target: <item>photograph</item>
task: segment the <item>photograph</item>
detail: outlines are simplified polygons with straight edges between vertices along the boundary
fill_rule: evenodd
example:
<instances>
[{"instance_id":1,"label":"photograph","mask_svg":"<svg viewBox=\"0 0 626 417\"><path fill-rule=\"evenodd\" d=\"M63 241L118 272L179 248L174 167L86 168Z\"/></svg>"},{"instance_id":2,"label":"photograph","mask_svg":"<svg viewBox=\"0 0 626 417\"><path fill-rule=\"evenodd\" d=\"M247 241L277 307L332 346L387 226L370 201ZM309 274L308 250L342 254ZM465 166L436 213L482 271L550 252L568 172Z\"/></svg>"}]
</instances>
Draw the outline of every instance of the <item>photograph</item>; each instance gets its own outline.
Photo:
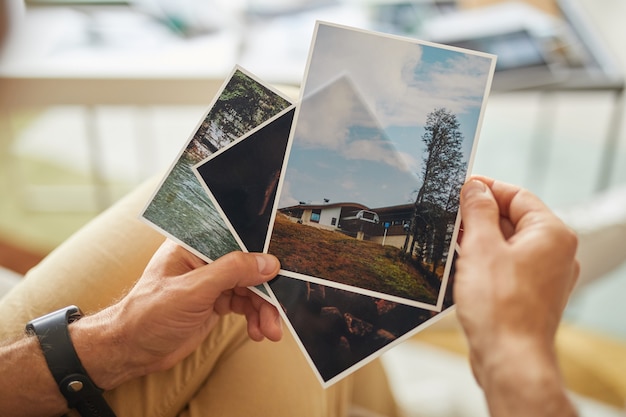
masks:
<instances>
[{"instance_id":1,"label":"photograph","mask_svg":"<svg viewBox=\"0 0 626 417\"><path fill-rule=\"evenodd\" d=\"M279 307L282 317L322 386L330 386L418 331L439 319L440 313L395 302L279 275L268 284L273 303ZM253 250L262 246L266 235L278 178L283 163L295 108L290 107L233 143L219 150L194 167L194 171L218 210L232 230L243 250ZM452 306L452 286L449 284L443 308Z\"/></svg>"},{"instance_id":2,"label":"photograph","mask_svg":"<svg viewBox=\"0 0 626 417\"><path fill-rule=\"evenodd\" d=\"M266 251L280 258L284 276L435 311L442 309L460 221L459 193L471 167L481 121L495 66L493 55L325 23L318 21L286 157L287 161L279 182L278 202L268 235Z\"/></svg>"},{"instance_id":3,"label":"photograph","mask_svg":"<svg viewBox=\"0 0 626 417\"><path fill-rule=\"evenodd\" d=\"M215 206L220 212L240 246L245 252L262 252L264 247L277 190L278 182L284 161L287 144L295 110L292 106L228 146L221 149L194 167L195 172Z\"/></svg>"},{"instance_id":4,"label":"photograph","mask_svg":"<svg viewBox=\"0 0 626 417\"><path fill-rule=\"evenodd\" d=\"M332 385L382 354L438 320L453 306L452 285L448 286L441 312L419 308L386 300L283 276L281 275L271 281L269 285L279 304L282 315L321 384L325 387ZM455 276L452 270L450 280Z\"/></svg>"},{"instance_id":5,"label":"photograph","mask_svg":"<svg viewBox=\"0 0 626 417\"><path fill-rule=\"evenodd\" d=\"M222 89L169 170L148 203L141 215L142 219L165 235L174 240L208 262L228 253L240 249L240 247L196 176L192 168L213 153L228 145L286 109L293 104L283 94L267 86L240 67L236 67L225 83Z\"/></svg>"}]
</instances>

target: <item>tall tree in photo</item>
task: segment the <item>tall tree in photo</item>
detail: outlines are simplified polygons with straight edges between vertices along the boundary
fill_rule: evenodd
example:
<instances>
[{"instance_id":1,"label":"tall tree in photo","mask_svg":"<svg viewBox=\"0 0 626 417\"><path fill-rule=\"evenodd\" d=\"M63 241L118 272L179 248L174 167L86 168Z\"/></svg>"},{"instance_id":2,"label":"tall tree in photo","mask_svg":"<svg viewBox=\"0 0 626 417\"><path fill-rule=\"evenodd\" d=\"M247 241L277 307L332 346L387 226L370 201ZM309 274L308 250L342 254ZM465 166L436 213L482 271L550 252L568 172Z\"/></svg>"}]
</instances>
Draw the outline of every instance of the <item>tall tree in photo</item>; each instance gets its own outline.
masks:
<instances>
[{"instance_id":1,"label":"tall tree in photo","mask_svg":"<svg viewBox=\"0 0 626 417\"><path fill-rule=\"evenodd\" d=\"M454 221L454 215L459 207L458 192L463 182L465 165L462 152L463 136L460 130L460 125L456 115L446 108L438 108L427 115L427 120L422 140L426 146L421 174L422 183L414 203L414 210L409 230L405 239L404 248L405 252L412 255L416 254L421 263L431 263L431 272L435 273L446 255L446 248L449 243Z\"/></svg>"},{"instance_id":2,"label":"tall tree in photo","mask_svg":"<svg viewBox=\"0 0 626 417\"><path fill-rule=\"evenodd\" d=\"M462 162L457 168L456 172L452 172L448 180L447 186L442 191L442 196L446 196L445 200L440 201L443 203L439 211L439 215L433 218L434 224L432 252L430 258L430 262L432 262L432 272L434 273L447 256L450 245L459 204L460 192L462 186L465 178L466 164Z\"/></svg>"}]
</instances>

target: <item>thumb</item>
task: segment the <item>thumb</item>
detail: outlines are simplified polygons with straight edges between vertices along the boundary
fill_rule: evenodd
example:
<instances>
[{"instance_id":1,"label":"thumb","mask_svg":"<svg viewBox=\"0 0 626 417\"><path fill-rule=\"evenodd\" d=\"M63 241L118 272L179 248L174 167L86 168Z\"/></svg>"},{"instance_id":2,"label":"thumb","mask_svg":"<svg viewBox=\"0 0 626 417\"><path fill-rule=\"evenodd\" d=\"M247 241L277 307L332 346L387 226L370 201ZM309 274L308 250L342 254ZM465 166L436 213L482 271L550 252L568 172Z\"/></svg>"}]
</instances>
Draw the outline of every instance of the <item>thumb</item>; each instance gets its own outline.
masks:
<instances>
[{"instance_id":1,"label":"thumb","mask_svg":"<svg viewBox=\"0 0 626 417\"><path fill-rule=\"evenodd\" d=\"M257 253L232 252L211 263L195 270L196 273L204 275L207 282L216 295L224 291L238 287L243 287L256 286L273 278L278 273L280 266L278 259L272 255Z\"/></svg>"},{"instance_id":2,"label":"thumb","mask_svg":"<svg viewBox=\"0 0 626 417\"><path fill-rule=\"evenodd\" d=\"M489 187L483 182L476 179L472 179L463 186L461 193L460 205L463 224L463 237L462 244L469 245L487 239L491 241L503 238L500 228L500 214L498 205Z\"/></svg>"}]
</instances>

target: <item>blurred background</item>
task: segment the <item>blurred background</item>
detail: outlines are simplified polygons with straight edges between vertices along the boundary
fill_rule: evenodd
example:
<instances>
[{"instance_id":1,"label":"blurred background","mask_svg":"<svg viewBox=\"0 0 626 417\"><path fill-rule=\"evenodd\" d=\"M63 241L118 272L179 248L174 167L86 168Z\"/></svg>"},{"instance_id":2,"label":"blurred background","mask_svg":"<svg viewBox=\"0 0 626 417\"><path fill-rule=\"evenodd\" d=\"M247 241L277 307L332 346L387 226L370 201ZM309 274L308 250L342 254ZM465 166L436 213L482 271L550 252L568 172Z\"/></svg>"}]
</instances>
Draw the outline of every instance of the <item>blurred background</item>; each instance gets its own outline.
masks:
<instances>
[{"instance_id":1,"label":"blurred background","mask_svg":"<svg viewBox=\"0 0 626 417\"><path fill-rule=\"evenodd\" d=\"M623 0L497 1L283 0L1 0L7 23L0 29L9 35L0 52L0 263L5 273L20 275L88 221L147 178L162 174L171 164L236 63L296 97L304 71L315 19L450 44L498 54L498 66L483 124L473 172L519 184L538 194L549 206L566 214L626 185L626 136L624 99L626 4ZM626 290L626 266L622 266L603 274L576 293L567 310L567 321L626 343L626 303L621 302ZM617 201L612 213L626 219L626 207Z\"/></svg>"}]
</instances>

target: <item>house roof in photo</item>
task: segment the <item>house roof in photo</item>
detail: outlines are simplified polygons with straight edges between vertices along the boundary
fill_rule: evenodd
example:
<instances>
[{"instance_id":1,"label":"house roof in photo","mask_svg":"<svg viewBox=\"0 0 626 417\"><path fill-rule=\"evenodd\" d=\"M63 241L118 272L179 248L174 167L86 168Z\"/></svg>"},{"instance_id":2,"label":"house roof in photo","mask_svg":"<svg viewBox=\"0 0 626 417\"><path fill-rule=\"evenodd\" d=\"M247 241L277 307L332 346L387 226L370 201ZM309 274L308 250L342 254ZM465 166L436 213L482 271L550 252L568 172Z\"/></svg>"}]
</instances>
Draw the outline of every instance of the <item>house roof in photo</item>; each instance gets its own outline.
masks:
<instances>
[{"instance_id":1,"label":"house roof in photo","mask_svg":"<svg viewBox=\"0 0 626 417\"><path fill-rule=\"evenodd\" d=\"M279 210L286 211L284 210L311 209L311 210L318 209L323 209L341 207L352 207L364 210L370 210L368 207L362 204L354 202L340 202L336 203L314 204L301 204L282 208Z\"/></svg>"}]
</instances>

